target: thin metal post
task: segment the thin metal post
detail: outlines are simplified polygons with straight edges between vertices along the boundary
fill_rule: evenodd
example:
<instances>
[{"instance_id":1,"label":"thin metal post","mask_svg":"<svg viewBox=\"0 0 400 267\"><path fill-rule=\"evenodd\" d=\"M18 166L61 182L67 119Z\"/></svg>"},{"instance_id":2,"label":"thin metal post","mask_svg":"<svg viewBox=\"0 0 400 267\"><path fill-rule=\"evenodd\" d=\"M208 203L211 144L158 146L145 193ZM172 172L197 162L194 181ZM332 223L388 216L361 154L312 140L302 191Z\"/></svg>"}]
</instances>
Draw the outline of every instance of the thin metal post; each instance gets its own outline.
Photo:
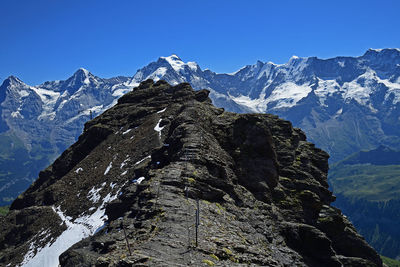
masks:
<instances>
[{"instance_id":1,"label":"thin metal post","mask_svg":"<svg viewBox=\"0 0 400 267\"><path fill-rule=\"evenodd\" d=\"M196 199L197 204L196 215L195 230L196 228L196 248L198 245L198 227L200 223L199 213L200 213L199 203L199 199Z\"/></svg>"},{"instance_id":2,"label":"thin metal post","mask_svg":"<svg viewBox=\"0 0 400 267\"><path fill-rule=\"evenodd\" d=\"M123 223L124 222L121 222L121 226L123 230L125 238L127 244L128 252L129 250L129 255L132 256L130 245L128 241L128 240L125 229Z\"/></svg>"},{"instance_id":3,"label":"thin metal post","mask_svg":"<svg viewBox=\"0 0 400 267\"><path fill-rule=\"evenodd\" d=\"M188 239L188 247L190 247L190 226L188 217L190 213L190 209L188 197L188 188L189 187L185 186L185 192L186 198L187 210L186 217L187 223Z\"/></svg>"}]
</instances>

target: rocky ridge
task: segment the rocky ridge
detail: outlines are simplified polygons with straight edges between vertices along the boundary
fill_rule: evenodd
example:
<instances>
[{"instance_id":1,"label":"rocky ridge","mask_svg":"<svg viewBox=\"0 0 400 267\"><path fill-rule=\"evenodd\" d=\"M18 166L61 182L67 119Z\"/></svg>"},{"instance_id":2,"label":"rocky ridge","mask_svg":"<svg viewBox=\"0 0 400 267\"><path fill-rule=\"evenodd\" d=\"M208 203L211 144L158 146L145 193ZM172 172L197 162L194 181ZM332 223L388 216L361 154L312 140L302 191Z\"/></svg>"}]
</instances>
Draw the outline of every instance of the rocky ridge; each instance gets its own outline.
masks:
<instances>
[{"instance_id":1,"label":"rocky ridge","mask_svg":"<svg viewBox=\"0 0 400 267\"><path fill-rule=\"evenodd\" d=\"M235 114L213 106L206 90L195 91L186 83L172 86L163 81L148 80L119 99L117 105L85 124L85 130L78 140L44 171L30 188L12 203L10 214L0 219L0 264L7 266L151 266L181 266L196 265L239 266L243 265L282 266L381 266L382 262L377 254L364 240L340 211L330 205L334 198L327 185L328 154L306 141L305 133L292 127L291 123L269 114ZM195 221L197 206L199 210L198 245L195 244Z\"/></svg>"}]
</instances>

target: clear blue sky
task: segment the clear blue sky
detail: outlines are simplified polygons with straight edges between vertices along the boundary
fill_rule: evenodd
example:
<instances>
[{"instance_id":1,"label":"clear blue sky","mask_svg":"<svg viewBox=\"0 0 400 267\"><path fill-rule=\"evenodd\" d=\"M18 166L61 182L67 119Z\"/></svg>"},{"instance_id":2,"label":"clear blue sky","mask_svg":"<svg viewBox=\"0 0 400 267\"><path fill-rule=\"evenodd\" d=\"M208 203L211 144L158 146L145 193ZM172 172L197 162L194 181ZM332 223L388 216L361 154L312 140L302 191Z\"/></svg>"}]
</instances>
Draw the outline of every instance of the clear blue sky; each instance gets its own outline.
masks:
<instances>
[{"instance_id":1,"label":"clear blue sky","mask_svg":"<svg viewBox=\"0 0 400 267\"><path fill-rule=\"evenodd\" d=\"M226 1L220 0L183 1L85 0L1 0L0 5L0 81L13 74L32 86L48 80L66 79L81 66L101 77L110 77L120 75L132 76L138 69L161 56L166 56L175 53L185 61L197 61L202 69L209 68L217 72L232 72L245 65L254 63L258 60L284 64L293 55L304 57L311 56L326 58L337 56L360 56L369 48L400 47L400 0L378 0L374 1L342 0L329 1L315 0Z\"/></svg>"}]
</instances>

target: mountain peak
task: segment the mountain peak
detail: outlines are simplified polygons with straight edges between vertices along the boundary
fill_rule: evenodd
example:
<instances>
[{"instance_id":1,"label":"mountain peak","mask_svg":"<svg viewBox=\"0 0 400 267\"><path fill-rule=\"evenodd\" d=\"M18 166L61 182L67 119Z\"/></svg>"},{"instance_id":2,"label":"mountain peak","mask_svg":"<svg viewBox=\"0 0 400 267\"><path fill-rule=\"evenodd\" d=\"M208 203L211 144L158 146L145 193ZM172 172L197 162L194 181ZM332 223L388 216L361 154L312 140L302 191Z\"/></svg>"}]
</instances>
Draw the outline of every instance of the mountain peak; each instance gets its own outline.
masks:
<instances>
[{"instance_id":1,"label":"mountain peak","mask_svg":"<svg viewBox=\"0 0 400 267\"><path fill-rule=\"evenodd\" d=\"M83 68L79 68L70 78L66 80L65 85L67 87L68 87L76 89L80 88L82 86L87 86L91 84L96 82L95 76L92 74L87 70Z\"/></svg>"},{"instance_id":2,"label":"mountain peak","mask_svg":"<svg viewBox=\"0 0 400 267\"><path fill-rule=\"evenodd\" d=\"M170 55L172 56L164 57L160 57L160 59L165 61L177 72L178 72L184 68L182 67L186 64L175 54Z\"/></svg>"},{"instance_id":3,"label":"mountain peak","mask_svg":"<svg viewBox=\"0 0 400 267\"><path fill-rule=\"evenodd\" d=\"M176 54L172 54L171 56L165 57L160 57L159 61L160 60L165 61L177 72L179 72L184 69L185 65L194 71L198 70L199 68L198 64L195 62L188 62L186 63L181 60Z\"/></svg>"},{"instance_id":4,"label":"mountain peak","mask_svg":"<svg viewBox=\"0 0 400 267\"><path fill-rule=\"evenodd\" d=\"M365 53L363 56L379 55L379 56L383 55L400 55L400 49L398 48L389 48L377 49L369 48Z\"/></svg>"},{"instance_id":5,"label":"mountain peak","mask_svg":"<svg viewBox=\"0 0 400 267\"><path fill-rule=\"evenodd\" d=\"M78 69L78 72L82 72L86 75L89 75L90 72L86 69L81 67L81 68Z\"/></svg>"},{"instance_id":6,"label":"mountain peak","mask_svg":"<svg viewBox=\"0 0 400 267\"><path fill-rule=\"evenodd\" d=\"M93 76L87 69L83 68L79 68L73 75L74 76L86 77Z\"/></svg>"},{"instance_id":7,"label":"mountain peak","mask_svg":"<svg viewBox=\"0 0 400 267\"><path fill-rule=\"evenodd\" d=\"M17 77L12 75L7 78L7 79L13 82L20 83L24 83Z\"/></svg>"},{"instance_id":8,"label":"mountain peak","mask_svg":"<svg viewBox=\"0 0 400 267\"><path fill-rule=\"evenodd\" d=\"M175 54L171 54L170 56L166 57L160 57L162 58L170 60L180 60L181 61L180 57L179 56Z\"/></svg>"},{"instance_id":9,"label":"mountain peak","mask_svg":"<svg viewBox=\"0 0 400 267\"><path fill-rule=\"evenodd\" d=\"M384 51L388 51L395 52L395 51L400 52L400 49L398 48L386 48L378 49L370 48L366 51L369 52L367 51L371 51L379 53Z\"/></svg>"},{"instance_id":10,"label":"mountain peak","mask_svg":"<svg viewBox=\"0 0 400 267\"><path fill-rule=\"evenodd\" d=\"M12 75L10 76L6 79L3 82L2 87L3 85L8 86L16 86L25 85L25 83L21 81L18 77Z\"/></svg>"}]
</instances>

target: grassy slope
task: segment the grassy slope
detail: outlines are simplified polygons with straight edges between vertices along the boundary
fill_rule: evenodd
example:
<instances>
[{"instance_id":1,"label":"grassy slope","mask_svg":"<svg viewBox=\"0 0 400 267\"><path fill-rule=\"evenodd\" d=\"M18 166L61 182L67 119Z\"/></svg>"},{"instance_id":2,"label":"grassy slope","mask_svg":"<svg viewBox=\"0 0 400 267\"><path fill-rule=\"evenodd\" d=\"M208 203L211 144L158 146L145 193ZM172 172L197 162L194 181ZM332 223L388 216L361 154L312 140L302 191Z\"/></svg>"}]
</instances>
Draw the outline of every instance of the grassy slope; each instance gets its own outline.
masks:
<instances>
[{"instance_id":1,"label":"grassy slope","mask_svg":"<svg viewBox=\"0 0 400 267\"><path fill-rule=\"evenodd\" d=\"M389 267L400 267L400 261L395 260L384 256L381 256L381 258L384 263L385 264Z\"/></svg>"},{"instance_id":2,"label":"grassy slope","mask_svg":"<svg viewBox=\"0 0 400 267\"><path fill-rule=\"evenodd\" d=\"M0 208L0 216L3 216L7 214L9 210L9 206L3 206L1 207Z\"/></svg>"},{"instance_id":3,"label":"grassy slope","mask_svg":"<svg viewBox=\"0 0 400 267\"><path fill-rule=\"evenodd\" d=\"M386 201L400 198L400 152L382 146L370 151L361 151L350 156L342 161L332 165L329 174L328 178L333 190L335 194L340 194L351 199L365 200L370 201Z\"/></svg>"},{"instance_id":4,"label":"grassy slope","mask_svg":"<svg viewBox=\"0 0 400 267\"><path fill-rule=\"evenodd\" d=\"M334 194L338 196L337 200L334 204L342 210L350 219L358 230L375 249L381 254L395 258L400 255L400 231L398 227L400 199L400 156L399 152L381 147L375 150L356 153L339 163L332 165L330 169L328 178Z\"/></svg>"},{"instance_id":5,"label":"grassy slope","mask_svg":"<svg viewBox=\"0 0 400 267\"><path fill-rule=\"evenodd\" d=\"M329 180L333 190L335 193L343 195L352 199L362 199L370 201L386 201L392 199L396 199L400 198L400 165L389 165L383 166L367 164L346 165L342 164L339 164L332 167L329 173Z\"/></svg>"}]
</instances>

